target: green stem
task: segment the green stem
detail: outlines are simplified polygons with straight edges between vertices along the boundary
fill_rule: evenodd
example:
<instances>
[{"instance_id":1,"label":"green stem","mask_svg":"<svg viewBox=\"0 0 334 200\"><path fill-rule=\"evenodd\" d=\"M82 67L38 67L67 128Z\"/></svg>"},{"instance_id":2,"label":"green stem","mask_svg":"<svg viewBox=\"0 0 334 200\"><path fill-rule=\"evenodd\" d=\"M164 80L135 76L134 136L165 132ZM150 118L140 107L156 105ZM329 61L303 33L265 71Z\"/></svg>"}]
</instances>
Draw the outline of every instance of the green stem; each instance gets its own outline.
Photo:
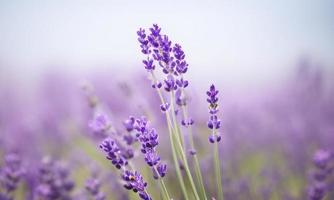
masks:
<instances>
[{"instance_id":1,"label":"green stem","mask_svg":"<svg viewBox=\"0 0 334 200\"><path fill-rule=\"evenodd\" d=\"M172 90L171 95L171 107L172 111L171 112L175 127L174 127L175 129L174 130L178 133L175 135L176 143L177 141L177 146L183 162L185 170L187 175L192 189L196 199L200 199L191 174L188 163L186 155L182 146L182 140L181 142L182 137L180 131L178 130L180 130L177 124L176 118L174 110L174 93Z\"/></svg>"},{"instance_id":2,"label":"green stem","mask_svg":"<svg viewBox=\"0 0 334 200\"><path fill-rule=\"evenodd\" d=\"M175 146L173 138L173 132L171 124L168 113L166 111L165 116L166 114L166 119L169 132L169 137L172 151L172 155L176 172L178 180L180 184L181 188L181 190L185 199L185 200L189 200L189 198L185 185L181 172L179 166L177 155L175 150ZM165 102L163 97L159 88L156 88L158 95L162 104L165 104ZM157 82L157 80L153 72L151 74L155 85Z\"/></svg>"},{"instance_id":3,"label":"green stem","mask_svg":"<svg viewBox=\"0 0 334 200\"><path fill-rule=\"evenodd\" d=\"M201 171L201 170L197 154L196 154L191 157L193 157L195 173L197 181L200 186L200 189L202 198L206 200L207 199L206 194L206 193L202 176ZM195 146L193 138L192 130L191 126L188 127L189 133L189 140L190 146L192 150L195 150ZM186 106L182 106L182 111L184 119L188 119L188 116Z\"/></svg>"},{"instance_id":4,"label":"green stem","mask_svg":"<svg viewBox=\"0 0 334 200\"><path fill-rule=\"evenodd\" d=\"M168 199L166 200L170 200L171 199L169 195L168 191L162 178L159 174L158 171L154 165L153 169L154 169L156 174L160 177L158 177L160 183L160 187L161 187L165 197Z\"/></svg>"},{"instance_id":5,"label":"green stem","mask_svg":"<svg viewBox=\"0 0 334 200\"><path fill-rule=\"evenodd\" d=\"M182 160L184 164L185 170L190 183L192 189L196 199L199 200L200 200L193 180L190 172L189 167L186 156L183 149L182 144L180 140L181 139L178 126L177 126L176 119L174 109L174 101L175 100L171 99L171 107L172 111L171 113L174 120L174 125L176 125L176 127L173 128L175 134L172 134L176 140L176 145L173 146L181 155ZM168 112L165 112L168 126L172 128L172 122ZM165 102L162 96L161 92L159 88L157 88L157 91L159 95L161 101L164 105ZM157 82L157 80L153 72L151 72L154 83L155 85ZM173 97L173 91L171 94L171 97ZM176 168L178 168L178 165L175 165Z\"/></svg>"},{"instance_id":6,"label":"green stem","mask_svg":"<svg viewBox=\"0 0 334 200\"><path fill-rule=\"evenodd\" d=\"M221 170L219 154L219 151L218 142L215 141L214 146L214 168L216 181L218 200L223 200L223 194L222 185L221 180L222 182ZM215 129L213 129L213 134L215 134Z\"/></svg>"}]
</instances>

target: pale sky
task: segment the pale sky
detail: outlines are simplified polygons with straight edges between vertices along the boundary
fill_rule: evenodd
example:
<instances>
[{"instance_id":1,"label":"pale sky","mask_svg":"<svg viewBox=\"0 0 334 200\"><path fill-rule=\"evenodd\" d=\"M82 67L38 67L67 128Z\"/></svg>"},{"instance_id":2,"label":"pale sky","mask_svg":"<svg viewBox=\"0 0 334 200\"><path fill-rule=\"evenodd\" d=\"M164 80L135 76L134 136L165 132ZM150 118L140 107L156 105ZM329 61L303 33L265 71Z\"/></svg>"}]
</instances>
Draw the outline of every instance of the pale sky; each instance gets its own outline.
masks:
<instances>
[{"instance_id":1,"label":"pale sky","mask_svg":"<svg viewBox=\"0 0 334 200\"><path fill-rule=\"evenodd\" d=\"M144 1L115 0L103 1L76 1L64 0L50 1L40 0L36 1L0 0L0 68L9 67L27 72L34 73L49 66L65 65L73 70L89 70L98 66L105 66L118 70L131 70L141 66L141 55L137 40L136 31L139 27L148 28L153 23L158 23L162 28L163 33L168 34L171 40L181 44L185 51L190 68L189 75L193 79L208 82L212 80L223 80L227 83L260 84L279 80L287 75L301 56L306 55L310 56L314 61L329 69L334 66L334 1L318 0L298 0L264 1L256 0L242 1L238 0L204 1Z\"/></svg>"}]
</instances>

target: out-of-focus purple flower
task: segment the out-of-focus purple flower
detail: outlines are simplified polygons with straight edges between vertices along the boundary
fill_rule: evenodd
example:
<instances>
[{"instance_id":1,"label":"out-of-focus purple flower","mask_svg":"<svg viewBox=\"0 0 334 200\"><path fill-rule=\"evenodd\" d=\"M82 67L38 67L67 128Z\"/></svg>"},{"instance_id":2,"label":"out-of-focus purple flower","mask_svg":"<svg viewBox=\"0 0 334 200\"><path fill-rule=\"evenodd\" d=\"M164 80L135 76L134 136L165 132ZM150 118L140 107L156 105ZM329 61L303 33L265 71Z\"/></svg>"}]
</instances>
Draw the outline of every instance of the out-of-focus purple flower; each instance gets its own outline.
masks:
<instances>
[{"instance_id":1,"label":"out-of-focus purple flower","mask_svg":"<svg viewBox=\"0 0 334 200\"><path fill-rule=\"evenodd\" d=\"M101 184L99 180L96 178L91 178L87 180L85 184L85 187L88 192L94 199L95 200L102 200L106 199L106 197L104 193L100 191Z\"/></svg>"},{"instance_id":2,"label":"out-of-focus purple flower","mask_svg":"<svg viewBox=\"0 0 334 200\"><path fill-rule=\"evenodd\" d=\"M179 88L177 91L176 89L175 97L175 101L177 105L181 106L185 106L187 103L187 99L184 93L185 92L182 92Z\"/></svg>"},{"instance_id":3,"label":"out-of-focus purple flower","mask_svg":"<svg viewBox=\"0 0 334 200\"><path fill-rule=\"evenodd\" d=\"M97 114L91 122L89 123L89 127L94 131L92 132L99 134L104 135L107 130L111 127L111 123L107 115L103 114Z\"/></svg>"},{"instance_id":4,"label":"out-of-focus purple flower","mask_svg":"<svg viewBox=\"0 0 334 200\"><path fill-rule=\"evenodd\" d=\"M332 160L331 156L331 152L330 152L326 150L319 149L321 150L316 151L314 155L313 160L314 164L317 168L313 173L313 182L309 188L308 191L308 196L310 200L322 200L328 191L328 176L332 173L332 169L331 166L329 166Z\"/></svg>"},{"instance_id":5,"label":"out-of-focus purple flower","mask_svg":"<svg viewBox=\"0 0 334 200\"><path fill-rule=\"evenodd\" d=\"M132 116L131 115L128 119L123 122L123 124L127 131L130 132L134 129L135 122L135 118Z\"/></svg>"},{"instance_id":6,"label":"out-of-focus purple flower","mask_svg":"<svg viewBox=\"0 0 334 200\"><path fill-rule=\"evenodd\" d=\"M25 171L22 165L22 161L18 154L14 153L10 153L5 156L4 165L1 169L0 172L0 183L2 187L6 194L9 194L15 190Z\"/></svg>"},{"instance_id":7,"label":"out-of-focus purple flower","mask_svg":"<svg viewBox=\"0 0 334 200\"><path fill-rule=\"evenodd\" d=\"M71 197L70 194L74 187L74 182L70 179L69 175L69 171L66 166L62 163L53 161L49 157L43 158L43 160L39 169L39 175L38 173L39 182L35 190L35 194L38 198L50 200L63 199L68 199Z\"/></svg>"},{"instance_id":8,"label":"out-of-focus purple flower","mask_svg":"<svg viewBox=\"0 0 334 200\"><path fill-rule=\"evenodd\" d=\"M131 190L136 193L138 192L140 198L144 200L151 200L151 198L147 192L146 191L147 184L144 180L140 173L136 171L132 172L126 169L122 175L122 178L125 182L124 187L129 190Z\"/></svg>"},{"instance_id":9,"label":"out-of-focus purple flower","mask_svg":"<svg viewBox=\"0 0 334 200\"><path fill-rule=\"evenodd\" d=\"M313 161L315 165L319 168L326 168L327 165L331 158L331 153L329 151L325 150L318 150L315 154L313 158Z\"/></svg>"},{"instance_id":10,"label":"out-of-focus purple flower","mask_svg":"<svg viewBox=\"0 0 334 200\"><path fill-rule=\"evenodd\" d=\"M308 193L309 199L310 200L322 200L324 198L326 191L326 184L320 182L319 184L319 182L315 184L310 188L309 189Z\"/></svg>"},{"instance_id":11,"label":"out-of-focus purple flower","mask_svg":"<svg viewBox=\"0 0 334 200\"><path fill-rule=\"evenodd\" d=\"M219 91L217 90L216 89L214 85L212 84L207 92L207 97L208 95L207 101L209 104L209 112L211 116L210 117L207 123L208 128L212 130L212 135L209 136L209 142L212 143L221 141L221 134L216 130L220 129L221 125L221 122L217 115L218 111L219 111L218 107L218 99L217 95Z\"/></svg>"},{"instance_id":12,"label":"out-of-focus purple flower","mask_svg":"<svg viewBox=\"0 0 334 200\"><path fill-rule=\"evenodd\" d=\"M107 137L109 138L104 139L104 141L100 144L100 148L106 152L107 154L106 158L111 161L112 164L118 169L120 169L128 164L128 162L124 156L122 155L119 147L115 141L111 138Z\"/></svg>"}]
</instances>

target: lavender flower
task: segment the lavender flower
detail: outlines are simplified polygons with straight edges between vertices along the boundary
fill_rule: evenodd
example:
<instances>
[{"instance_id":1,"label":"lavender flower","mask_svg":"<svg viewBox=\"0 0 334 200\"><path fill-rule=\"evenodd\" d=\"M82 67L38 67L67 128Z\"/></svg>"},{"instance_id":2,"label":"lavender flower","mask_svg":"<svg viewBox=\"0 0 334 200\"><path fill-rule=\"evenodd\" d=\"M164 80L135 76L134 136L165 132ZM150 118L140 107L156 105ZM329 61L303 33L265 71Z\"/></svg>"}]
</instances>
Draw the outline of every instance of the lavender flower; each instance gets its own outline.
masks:
<instances>
[{"instance_id":1,"label":"lavender flower","mask_svg":"<svg viewBox=\"0 0 334 200\"><path fill-rule=\"evenodd\" d=\"M151 200L151 198L147 192L146 191L147 184L144 180L140 173L136 171L132 172L128 170L127 170L122 174L122 178L125 182L124 187L129 190L131 190L136 193L138 192L139 197L144 200Z\"/></svg>"},{"instance_id":2,"label":"lavender flower","mask_svg":"<svg viewBox=\"0 0 334 200\"><path fill-rule=\"evenodd\" d=\"M323 199L328 191L328 187L327 180L328 176L332 173L332 168L329 166L331 161L331 153L328 151L320 149L314 155L313 160L314 164L317 169L317 170L313 172L313 182L308 191L308 196L310 200L319 200Z\"/></svg>"},{"instance_id":3,"label":"lavender flower","mask_svg":"<svg viewBox=\"0 0 334 200\"><path fill-rule=\"evenodd\" d=\"M74 182L70 179L69 175L69 171L62 163L56 162L47 157L43 159L43 160L39 169L39 175L38 173L39 181L38 185L35 190L35 195L40 198L49 200L64 199L70 199L70 193L74 187Z\"/></svg>"},{"instance_id":4,"label":"lavender flower","mask_svg":"<svg viewBox=\"0 0 334 200\"><path fill-rule=\"evenodd\" d=\"M95 200L105 200L106 198L105 194L101 191L100 190L101 185L100 181L96 178L92 177L93 178L88 179L85 184L85 187L88 192L94 199Z\"/></svg>"},{"instance_id":5,"label":"lavender flower","mask_svg":"<svg viewBox=\"0 0 334 200\"><path fill-rule=\"evenodd\" d=\"M5 192L4 196L8 196L12 192L16 189L18 184L22 177L24 173L24 170L22 166L22 161L18 154L14 153L10 153L5 156L5 160L4 165L1 170L0 173L0 183L2 187Z\"/></svg>"},{"instance_id":6,"label":"lavender flower","mask_svg":"<svg viewBox=\"0 0 334 200\"><path fill-rule=\"evenodd\" d=\"M138 139L141 143L141 151L145 156L145 160L147 164L151 167L154 175L154 178L159 179L158 175L162 175L159 177L164 177L167 171L167 166L163 164L160 163L161 158L160 157L156 152L156 148L159 144L158 139L158 135L155 129L150 127L146 117L142 117L137 119L136 120L136 127L137 133L136 135Z\"/></svg>"},{"instance_id":7,"label":"lavender flower","mask_svg":"<svg viewBox=\"0 0 334 200\"><path fill-rule=\"evenodd\" d=\"M218 142L221 140L221 134L215 131L221 128L221 122L217 115L217 114L219 110L218 102L218 98L217 96L219 91L214 88L216 87L212 84L207 92L207 97L208 95L207 101L209 104L209 108L210 118L208 121L207 125L209 129L216 130L214 131L213 131L212 135L209 136L209 140L211 143Z\"/></svg>"},{"instance_id":8,"label":"lavender flower","mask_svg":"<svg viewBox=\"0 0 334 200\"><path fill-rule=\"evenodd\" d=\"M128 162L126 158L122 155L119 147L115 141L111 138L107 137L100 145L100 148L106 152L107 154L106 158L111 161L112 164L118 169L120 169L128 164Z\"/></svg>"},{"instance_id":9,"label":"lavender flower","mask_svg":"<svg viewBox=\"0 0 334 200\"><path fill-rule=\"evenodd\" d=\"M93 120L89 123L89 127L93 130L94 133L101 135L105 135L106 131L108 131L111 126L111 124L109 119L107 115L103 114L97 114Z\"/></svg>"}]
</instances>

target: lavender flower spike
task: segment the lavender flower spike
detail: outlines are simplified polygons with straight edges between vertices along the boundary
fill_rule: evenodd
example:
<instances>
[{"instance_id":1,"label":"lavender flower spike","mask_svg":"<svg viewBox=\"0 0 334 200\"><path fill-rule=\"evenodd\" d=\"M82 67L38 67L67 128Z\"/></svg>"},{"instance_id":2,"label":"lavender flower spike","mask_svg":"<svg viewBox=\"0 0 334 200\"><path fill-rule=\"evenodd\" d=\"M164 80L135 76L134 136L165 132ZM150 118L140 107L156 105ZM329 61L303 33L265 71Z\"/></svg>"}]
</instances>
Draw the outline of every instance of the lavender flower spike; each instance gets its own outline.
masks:
<instances>
[{"instance_id":1,"label":"lavender flower spike","mask_svg":"<svg viewBox=\"0 0 334 200\"><path fill-rule=\"evenodd\" d=\"M24 173L24 170L22 166L21 159L16 153L10 153L5 156L5 162L3 167L0 172L0 183L4 190L6 194L10 194L12 192L16 189L18 184Z\"/></svg>"},{"instance_id":2,"label":"lavender flower spike","mask_svg":"<svg viewBox=\"0 0 334 200\"><path fill-rule=\"evenodd\" d=\"M207 101L209 104L209 112L211 116L210 117L207 124L208 128L214 130L211 136L209 136L209 140L211 143L218 142L221 140L221 136L216 130L220 129L221 125L221 122L217 115L217 114L219 110L218 102L218 98L217 96L219 91L217 90L216 89L214 85L212 84L207 92L207 97L208 95Z\"/></svg>"},{"instance_id":3,"label":"lavender flower spike","mask_svg":"<svg viewBox=\"0 0 334 200\"><path fill-rule=\"evenodd\" d=\"M164 164L160 164L161 157L157 154L156 149L159 143L158 140L158 135L155 129L150 127L146 117L142 117L137 119L136 120L136 126L137 133L136 135L139 141L142 145L141 146L141 152L144 154L146 163L152 168L154 178L158 179L160 175L160 177L164 177L167 171L167 166Z\"/></svg>"},{"instance_id":4,"label":"lavender flower spike","mask_svg":"<svg viewBox=\"0 0 334 200\"><path fill-rule=\"evenodd\" d=\"M128 164L128 162L124 156L122 155L119 147L115 141L111 138L107 138L100 144L100 148L106 152L107 154L106 158L111 161L112 164L118 169L120 169Z\"/></svg>"},{"instance_id":5,"label":"lavender flower spike","mask_svg":"<svg viewBox=\"0 0 334 200\"><path fill-rule=\"evenodd\" d=\"M106 198L105 194L101 191L100 190L101 185L100 181L96 178L92 177L93 178L88 179L85 184L85 187L88 192L93 198L95 200L105 200Z\"/></svg>"},{"instance_id":6,"label":"lavender flower spike","mask_svg":"<svg viewBox=\"0 0 334 200\"><path fill-rule=\"evenodd\" d=\"M144 180L140 173L136 171L132 172L128 170L127 170L122 174L122 178L125 182L124 187L129 190L131 190L136 193L138 192L139 197L144 200L150 200L152 199L146 191L147 184Z\"/></svg>"}]
</instances>

